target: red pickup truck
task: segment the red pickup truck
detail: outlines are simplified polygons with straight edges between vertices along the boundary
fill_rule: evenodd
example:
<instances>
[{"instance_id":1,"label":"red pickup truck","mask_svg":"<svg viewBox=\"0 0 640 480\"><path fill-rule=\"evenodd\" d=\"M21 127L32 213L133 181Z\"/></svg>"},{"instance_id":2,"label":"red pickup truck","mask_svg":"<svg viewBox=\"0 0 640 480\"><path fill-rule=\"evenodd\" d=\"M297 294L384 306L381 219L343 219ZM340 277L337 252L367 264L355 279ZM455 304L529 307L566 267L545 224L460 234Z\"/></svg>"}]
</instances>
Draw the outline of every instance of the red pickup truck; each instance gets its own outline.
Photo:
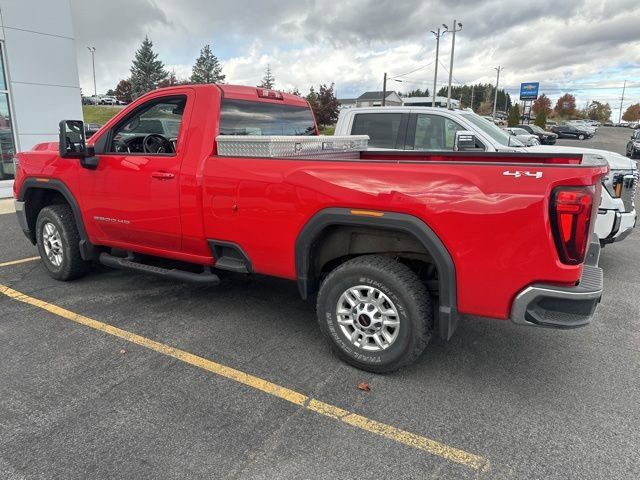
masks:
<instances>
[{"instance_id":1,"label":"red pickup truck","mask_svg":"<svg viewBox=\"0 0 640 480\"><path fill-rule=\"evenodd\" d=\"M142 96L107 123L86 144L82 121L62 121L60 143L46 143L17 155L15 193L18 221L29 240L38 246L44 264L53 278L66 281L79 277L94 263L213 285L220 281L215 269L275 276L296 281L303 298L316 296L319 327L342 359L360 368L376 372L390 371L413 361L423 352L434 331L448 340L463 315L508 319L518 324L566 328L588 324L602 293L602 272L597 266L600 245L591 236L606 164L599 156L460 152L431 154L406 152L355 152L356 156L232 156L219 154L219 139L228 135L317 135L317 127L308 103L299 97L256 88L226 85L206 85L163 88Z\"/></svg>"}]
</instances>

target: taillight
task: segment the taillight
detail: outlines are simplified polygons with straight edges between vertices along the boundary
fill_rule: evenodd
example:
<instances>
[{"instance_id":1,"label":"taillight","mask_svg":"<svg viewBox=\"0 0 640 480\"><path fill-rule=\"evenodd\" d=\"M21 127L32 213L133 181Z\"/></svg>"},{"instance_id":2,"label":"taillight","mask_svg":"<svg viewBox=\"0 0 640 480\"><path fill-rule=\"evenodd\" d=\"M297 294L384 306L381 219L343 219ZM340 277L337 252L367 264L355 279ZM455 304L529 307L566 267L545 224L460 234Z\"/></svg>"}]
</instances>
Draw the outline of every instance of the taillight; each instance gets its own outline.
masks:
<instances>
[{"instance_id":1,"label":"taillight","mask_svg":"<svg viewBox=\"0 0 640 480\"><path fill-rule=\"evenodd\" d=\"M257 90L258 96L262 98L266 98L278 100L283 100L283 95L282 93L278 91L260 88L257 88Z\"/></svg>"},{"instance_id":2,"label":"taillight","mask_svg":"<svg viewBox=\"0 0 640 480\"><path fill-rule=\"evenodd\" d=\"M589 241L594 192L594 187L558 187L553 192L551 202L551 225L554 238L560 259L564 264L577 265L584 261Z\"/></svg>"}]
</instances>

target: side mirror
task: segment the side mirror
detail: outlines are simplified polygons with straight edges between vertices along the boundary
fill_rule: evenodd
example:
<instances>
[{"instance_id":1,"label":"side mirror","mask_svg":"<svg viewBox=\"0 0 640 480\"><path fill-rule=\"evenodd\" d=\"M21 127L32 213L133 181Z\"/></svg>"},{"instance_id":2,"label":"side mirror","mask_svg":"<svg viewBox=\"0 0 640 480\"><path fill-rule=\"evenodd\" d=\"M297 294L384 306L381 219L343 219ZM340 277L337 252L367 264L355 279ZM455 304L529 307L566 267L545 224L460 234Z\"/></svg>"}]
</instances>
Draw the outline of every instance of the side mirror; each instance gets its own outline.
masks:
<instances>
[{"instance_id":1,"label":"side mirror","mask_svg":"<svg viewBox=\"0 0 640 480\"><path fill-rule=\"evenodd\" d=\"M475 134L470 131L459 130L455 132L454 151L481 151L484 149L476 147L476 141Z\"/></svg>"},{"instance_id":2,"label":"side mirror","mask_svg":"<svg viewBox=\"0 0 640 480\"><path fill-rule=\"evenodd\" d=\"M62 120L59 124L59 153L61 158L73 158L80 159L81 166L91 169L95 169L98 164L98 159L95 155L93 147L86 147L86 140L84 122L76 120Z\"/></svg>"},{"instance_id":3,"label":"side mirror","mask_svg":"<svg viewBox=\"0 0 640 480\"><path fill-rule=\"evenodd\" d=\"M59 153L62 158L81 158L86 156L86 142L84 124L82 121L70 120L62 120L59 125Z\"/></svg>"}]
</instances>

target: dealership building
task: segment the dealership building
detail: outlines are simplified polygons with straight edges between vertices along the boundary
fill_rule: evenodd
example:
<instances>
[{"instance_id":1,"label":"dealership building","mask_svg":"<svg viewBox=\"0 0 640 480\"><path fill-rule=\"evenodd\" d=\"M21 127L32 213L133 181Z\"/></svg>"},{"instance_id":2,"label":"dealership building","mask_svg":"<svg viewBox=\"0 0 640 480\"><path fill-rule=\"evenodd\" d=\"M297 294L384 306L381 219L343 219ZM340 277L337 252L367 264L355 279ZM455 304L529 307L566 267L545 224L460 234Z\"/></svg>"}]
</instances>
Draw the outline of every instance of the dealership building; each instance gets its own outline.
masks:
<instances>
[{"instance_id":1,"label":"dealership building","mask_svg":"<svg viewBox=\"0 0 640 480\"><path fill-rule=\"evenodd\" d=\"M35 2L31 1L0 0L0 198L11 197L14 171L13 157L15 152L31 149L35 144L46 141L56 141L58 124L61 119L82 119L82 111L76 53L69 0L51 0Z\"/></svg>"}]
</instances>

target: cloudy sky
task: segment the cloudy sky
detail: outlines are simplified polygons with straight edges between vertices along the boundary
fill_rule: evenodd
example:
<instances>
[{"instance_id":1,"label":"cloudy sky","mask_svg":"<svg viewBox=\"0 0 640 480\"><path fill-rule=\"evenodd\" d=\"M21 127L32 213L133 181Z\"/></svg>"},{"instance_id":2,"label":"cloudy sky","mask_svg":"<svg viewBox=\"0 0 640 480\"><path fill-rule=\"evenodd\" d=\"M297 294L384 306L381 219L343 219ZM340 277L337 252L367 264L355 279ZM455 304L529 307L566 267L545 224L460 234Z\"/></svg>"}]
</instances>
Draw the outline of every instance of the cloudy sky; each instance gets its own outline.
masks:
<instances>
[{"instance_id":1,"label":"cloudy sky","mask_svg":"<svg viewBox=\"0 0 640 480\"><path fill-rule=\"evenodd\" d=\"M500 84L515 93L521 81L540 81L542 91L554 99L567 91L576 95L580 107L590 100L610 101L616 120L624 79L627 83L625 106L640 101L640 0L538 0L534 1L460 0L453 2L429 0L342 0L335 2L304 0L233 0L71 0L81 84L85 92L92 92L91 59L86 46L95 46L98 94L114 87L119 80L128 76L132 58L144 36L148 35L165 65L179 77L187 77L202 45L211 44L230 83L256 85L260 80L268 63L272 68L278 89L297 88L305 94L311 85L334 82L339 98L355 97L367 90L381 90L383 72L403 82L389 81L388 89L403 90L432 88L435 56L435 40L430 31L445 23L451 27L454 19L463 23L462 31L456 34L454 83L495 82L495 66L503 66ZM441 43L439 87L447 82L452 38L446 34Z\"/></svg>"}]
</instances>

